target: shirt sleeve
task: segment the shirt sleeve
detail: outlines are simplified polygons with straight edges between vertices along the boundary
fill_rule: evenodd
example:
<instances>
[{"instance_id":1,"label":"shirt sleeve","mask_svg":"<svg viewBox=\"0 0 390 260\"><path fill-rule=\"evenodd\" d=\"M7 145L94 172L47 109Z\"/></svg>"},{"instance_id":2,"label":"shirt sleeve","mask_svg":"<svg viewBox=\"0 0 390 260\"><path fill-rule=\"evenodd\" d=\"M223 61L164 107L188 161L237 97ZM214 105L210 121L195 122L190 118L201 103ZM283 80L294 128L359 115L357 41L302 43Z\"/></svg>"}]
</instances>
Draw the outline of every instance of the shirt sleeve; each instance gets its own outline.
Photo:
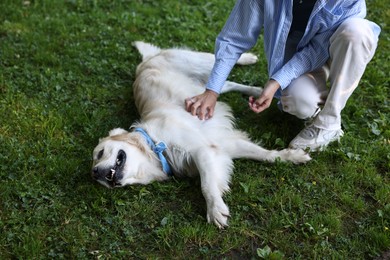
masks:
<instances>
[{"instance_id":1,"label":"shirt sleeve","mask_svg":"<svg viewBox=\"0 0 390 260\"><path fill-rule=\"evenodd\" d=\"M325 64L329 58L329 44L323 44L329 41L330 37L332 36L335 30L329 30L329 31L316 35L310 42L309 44L299 51L279 70L275 74L271 75L271 78L277 81L280 85L283 90L288 86L289 86L292 81L307 72L312 71L319 68Z\"/></svg>"},{"instance_id":2,"label":"shirt sleeve","mask_svg":"<svg viewBox=\"0 0 390 260\"><path fill-rule=\"evenodd\" d=\"M238 0L231 13L225 25L216 40L215 49L215 62L208 81L205 88L211 90L219 94L226 80L241 54L250 49L256 44L261 29L263 24L262 19L262 1L254 0Z\"/></svg>"}]
</instances>

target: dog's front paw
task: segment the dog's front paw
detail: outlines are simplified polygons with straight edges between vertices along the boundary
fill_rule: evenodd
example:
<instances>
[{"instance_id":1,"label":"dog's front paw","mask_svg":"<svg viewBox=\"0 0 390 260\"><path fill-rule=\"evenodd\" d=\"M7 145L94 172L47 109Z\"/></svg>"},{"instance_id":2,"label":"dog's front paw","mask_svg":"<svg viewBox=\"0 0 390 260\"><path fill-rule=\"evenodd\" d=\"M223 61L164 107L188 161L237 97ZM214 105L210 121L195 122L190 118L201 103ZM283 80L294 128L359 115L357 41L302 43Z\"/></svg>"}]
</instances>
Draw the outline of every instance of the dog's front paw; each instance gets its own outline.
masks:
<instances>
[{"instance_id":1,"label":"dog's front paw","mask_svg":"<svg viewBox=\"0 0 390 260\"><path fill-rule=\"evenodd\" d=\"M223 201L220 202L215 204L211 206L208 206L207 213L207 217L208 223L214 223L217 227L221 229L228 226L228 217L230 216L228 207L227 206Z\"/></svg>"}]
</instances>

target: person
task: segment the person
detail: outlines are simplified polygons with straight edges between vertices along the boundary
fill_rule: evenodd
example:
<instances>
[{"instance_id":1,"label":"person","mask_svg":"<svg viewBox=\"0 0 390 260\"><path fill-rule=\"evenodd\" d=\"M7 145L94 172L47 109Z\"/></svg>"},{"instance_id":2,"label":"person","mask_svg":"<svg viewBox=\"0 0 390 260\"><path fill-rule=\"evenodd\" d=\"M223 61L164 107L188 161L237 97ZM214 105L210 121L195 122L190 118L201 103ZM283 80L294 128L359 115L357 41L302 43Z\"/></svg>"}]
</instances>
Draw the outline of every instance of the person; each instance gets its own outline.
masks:
<instances>
[{"instance_id":1,"label":"person","mask_svg":"<svg viewBox=\"0 0 390 260\"><path fill-rule=\"evenodd\" d=\"M268 108L274 97L278 99L278 108L308 122L305 127L289 144L290 148L310 149L312 151L320 150L332 142L340 139L343 134L341 127L341 112L350 96L356 88L365 70L366 66L372 58L376 50L380 29L378 25L366 19L366 3L362 0L350 0L344 1L324 0L238 0L235 5L224 27L217 37L215 47L215 62L204 91L201 95L185 98L185 109L201 120L206 120L212 117L218 96L224 83L240 55L253 47L263 30L264 48L268 64L269 79L266 83L259 97L249 97L249 108L258 114Z\"/></svg>"}]
</instances>

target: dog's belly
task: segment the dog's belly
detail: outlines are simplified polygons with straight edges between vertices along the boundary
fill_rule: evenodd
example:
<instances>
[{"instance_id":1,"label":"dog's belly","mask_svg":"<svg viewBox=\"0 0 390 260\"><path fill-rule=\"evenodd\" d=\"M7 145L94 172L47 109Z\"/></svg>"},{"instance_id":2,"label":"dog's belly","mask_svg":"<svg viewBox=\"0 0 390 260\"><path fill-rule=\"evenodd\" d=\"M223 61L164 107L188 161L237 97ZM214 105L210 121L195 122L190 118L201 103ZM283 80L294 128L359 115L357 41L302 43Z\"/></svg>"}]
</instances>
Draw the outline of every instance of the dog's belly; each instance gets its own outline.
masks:
<instances>
[{"instance_id":1,"label":"dog's belly","mask_svg":"<svg viewBox=\"0 0 390 260\"><path fill-rule=\"evenodd\" d=\"M155 72L155 68L149 69L139 74L139 78L134 86L134 95L139 112L142 114L143 107L149 104L156 104L155 109L160 109L170 105L170 104L179 106L184 110L184 102L186 98L200 94L204 91L204 87L198 80L194 80L179 73L173 72L167 68L161 69L158 74ZM153 73L149 71L153 69Z\"/></svg>"}]
</instances>

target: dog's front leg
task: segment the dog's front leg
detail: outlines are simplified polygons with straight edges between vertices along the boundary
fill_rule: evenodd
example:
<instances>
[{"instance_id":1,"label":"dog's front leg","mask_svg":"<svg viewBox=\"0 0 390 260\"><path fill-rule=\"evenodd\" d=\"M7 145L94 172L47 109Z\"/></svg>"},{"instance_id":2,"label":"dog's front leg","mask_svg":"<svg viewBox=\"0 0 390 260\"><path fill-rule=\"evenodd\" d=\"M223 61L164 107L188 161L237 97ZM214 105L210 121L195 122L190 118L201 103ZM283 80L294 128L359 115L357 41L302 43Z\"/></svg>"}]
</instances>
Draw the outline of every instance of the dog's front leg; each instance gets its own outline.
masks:
<instances>
[{"instance_id":1,"label":"dog's front leg","mask_svg":"<svg viewBox=\"0 0 390 260\"><path fill-rule=\"evenodd\" d=\"M207 206L207 219L209 223L213 223L220 228L228 226L229 210L222 197L224 193L229 190L229 186L230 174L232 170L232 160L227 156L217 155L216 151L203 149L195 154L194 159L200 174L202 192L205 198Z\"/></svg>"}]
</instances>

